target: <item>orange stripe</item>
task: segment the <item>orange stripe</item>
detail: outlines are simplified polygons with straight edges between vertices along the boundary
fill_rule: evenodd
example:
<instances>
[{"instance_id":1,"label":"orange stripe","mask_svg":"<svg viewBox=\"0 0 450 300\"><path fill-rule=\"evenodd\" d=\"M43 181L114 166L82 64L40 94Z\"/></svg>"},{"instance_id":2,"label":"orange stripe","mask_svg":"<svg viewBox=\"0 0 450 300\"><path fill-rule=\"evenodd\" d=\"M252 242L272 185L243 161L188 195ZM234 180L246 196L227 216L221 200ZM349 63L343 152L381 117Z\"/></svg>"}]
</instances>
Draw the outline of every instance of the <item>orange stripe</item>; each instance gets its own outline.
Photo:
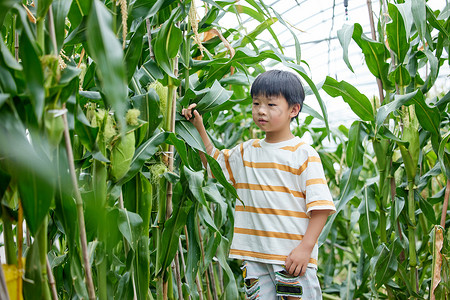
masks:
<instances>
[{"instance_id":1,"label":"orange stripe","mask_svg":"<svg viewBox=\"0 0 450 300\"><path fill-rule=\"evenodd\" d=\"M278 255L262 253L258 252L242 250L230 249L230 254L235 255L250 257L265 259L272 260L285 261L287 257L287 256L282 255ZM309 263L311 263L317 265L317 260L312 258L310 258Z\"/></svg>"},{"instance_id":2,"label":"orange stripe","mask_svg":"<svg viewBox=\"0 0 450 300\"><path fill-rule=\"evenodd\" d=\"M298 170L298 174L300 175L308 166L308 163L311 162L321 162L320 158L315 156L309 156L307 160L302 164Z\"/></svg>"},{"instance_id":3,"label":"orange stripe","mask_svg":"<svg viewBox=\"0 0 450 300\"><path fill-rule=\"evenodd\" d=\"M215 151L213 155L213 157L216 161L218 157L220 153L221 152L217 149L215 149Z\"/></svg>"},{"instance_id":4,"label":"orange stripe","mask_svg":"<svg viewBox=\"0 0 450 300\"><path fill-rule=\"evenodd\" d=\"M319 201L314 201L309 203L306 205L309 210L310 207L319 206L333 206L334 208L334 203L332 201L324 200L317 200Z\"/></svg>"},{"instance_id":5,"label":"orange stripe","mask_svg":"<svg viewBox=\"0 0 450 300\"><path fill-rule=\"evenodd\" d=\"M286 146L279 149L287 150L293 152L294 152L301 146L305 144L306 143L302 142L300 143L295 146Z\"/></svg>"},{"instance_id":6,"label":"orange stripe","mask_svg":"<svg viewBox=\"0 0 450 300\"><path fill-rule=\"evenodd\" d=\"M235 255L245 256L249 257L260 258L262 259L283 261L284 262L286 260L287 256L282 255L278 255L262 253L258 252L242 250L230 249L230 254Z\"/></svg>"},{"instance_id":7,"label":"orange stripe","mask_svg":"<svg viewBox=\"0 0 450 300\"><path fill-rule=\"evenodd\" d=\"M228 172L230 180L234 186L236 185L236 181L235 181L231 167L229 161L229 151L227 148L224 152L225 162L226 168Z\"/></svg>"},{"instance_id":8,"label":"orange stripe","mask_svg":"<svg viewBox=\"0 0 450 300\"><path fill-rule=\"evenodd\" d=\"M319 162L320 164L321 160L320 157L314 156L309 156L308 159L309 162Z\"/></svg>"},{"instance_id":9,"label":"orange stripe","mask_svg":"<svg viewBox=\"0 0 450 300\"><path fill-rule=\"evenodd\" d=\"M237 189L243 189L256 190L267 191L282 192L292 194L294 197L305 198L305 197L303 193L299 191L291 190L288 187L284 186L275 186L265 185L253 184L243 183L239 183L235 185L236 190Z\"/></svg>"},{"instance_id":10,"label":"orange stripe","mask_svg":"<svg viewBox=\"0 0 450 300\"><path fill-rule=\"evenodd\" d=\"M260 140L258 139L256 139L252 144L253 147L261 148L261 145L259 143Z\"/></svg>"},{"instance_id":11,"label":"orange stripe","mask_svg":"<svg viewBox=\"0 0 450 300\"><path fill-rule=\"evenodd\" d=\"M235 227L234 229L234 233L237 234L243 234L250 235L267 237L274 238L286 239L295 240L301 240L303 239L303 235L297 234L285 233L281 232L267 231L251 229L243 228L239 228Z\"/></svg>"},{"instance_id":12,"label":"orange stripe","mask_svg":"<svg viewBox=\"0 0 450 300\"><path fill-rule=\"evenodd\" d=\"M306 186L317 184L325 184L325 185L327 184L326 180L325 180L322 178L317 178L315 179L310 179L306 181Z\"/></svg>"},{"instance_id":13,"label":"orange stripe","mask_svg":"<svg viewBox=\"0 0 450 300\"><path fill-rule=\"evenodd\" d=\"M256 162L242 161L244 162L244 166L252 168L258 168L277 169L283 171L289 172L295 175L300 175L299 170L299 169L294 168L287 165L280 164L268 162Z\"/></svg>"},{"instance_id":14,"label":"orange stripe","mask_svg":"<svg viewBox=\"0 0 450 300\"><path fill-rule=\"evenodd\" d=\"M242 142L240 145L240 149L242 160L243 160L244 153L243 144Z\"/></svg>"},{"instance_id":15,"label":"orange stripe","mask_svg":"<svg viewBox=\"0 0 450 300\"><path fill-rule=\"evenodd\" d=\"M255 213L264 214L269 214L276 215L293 217L302 218L308 218L308 217L305 212L300 212L288 210L284 210L268 208L262 208L258 207L248 206L237 205L235 208L236 211Z\"/></svg>"}]
</instances>

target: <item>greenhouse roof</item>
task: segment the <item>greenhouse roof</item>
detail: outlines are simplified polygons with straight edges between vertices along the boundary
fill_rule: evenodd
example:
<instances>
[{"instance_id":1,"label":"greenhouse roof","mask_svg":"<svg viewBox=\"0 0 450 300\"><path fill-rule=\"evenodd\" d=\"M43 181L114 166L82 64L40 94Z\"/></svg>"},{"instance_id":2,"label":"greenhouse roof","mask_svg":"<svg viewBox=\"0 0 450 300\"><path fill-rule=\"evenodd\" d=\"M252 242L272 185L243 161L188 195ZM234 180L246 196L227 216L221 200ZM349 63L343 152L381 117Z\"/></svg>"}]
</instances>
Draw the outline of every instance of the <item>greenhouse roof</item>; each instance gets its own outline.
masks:
<instances>
[{"instance_id":1,"label":"greenhouse roof","mask_svg":"<svg viewBox=\"0 0 450 300\"><path fill-rule=\"evenodd\" d=\"M357 22L361 25L366 36L371 37L371 31L367 1L340 1L316 0L312 1L306 0L267 0L263 2L272 10L270 15L275 16L274 11L280 14L289 25L289 29L280 22L276 22L272 27L280 43L285 49L285 55L294 58L296 54L294 39L290 30L297 36L301 46L301 59L308 64L304 65L314 82L318 85L325 80L326 76L332 77L339 81L344 80L352 84L368 97L378 96L378 90L375 77L370 73L365 64L361 49L352 41L349 48L349 60L353 68L354 72L349 69L343 59L343 51L336 33L345 25L351 25ZM338 125L343 122L347 123L356 118L354 114L340 98L332 98L325 93L321 93L327 105L331 125ZM448 65L441 67L438 80L431 91L432 94L450 90L450 69ZM256 27L259 23L253 19L243 14L242 22L249 31ZM445 0L431 0L426 3L433 9L438 9L442 10L445 6ZM378 18L380 10L380 1L373 1L372 6L375 22ZM266 31L260 35L260 39L271 41L274 46L276 43L270 33ZM318 104L313 95L305 102L319 111ZM237 20L223 18L221 22L236 22L236 29L238 25ZM273 68L283 68L278 65ZM241 1L242 6L247 4Z\"/></svg>"}]
</instances>

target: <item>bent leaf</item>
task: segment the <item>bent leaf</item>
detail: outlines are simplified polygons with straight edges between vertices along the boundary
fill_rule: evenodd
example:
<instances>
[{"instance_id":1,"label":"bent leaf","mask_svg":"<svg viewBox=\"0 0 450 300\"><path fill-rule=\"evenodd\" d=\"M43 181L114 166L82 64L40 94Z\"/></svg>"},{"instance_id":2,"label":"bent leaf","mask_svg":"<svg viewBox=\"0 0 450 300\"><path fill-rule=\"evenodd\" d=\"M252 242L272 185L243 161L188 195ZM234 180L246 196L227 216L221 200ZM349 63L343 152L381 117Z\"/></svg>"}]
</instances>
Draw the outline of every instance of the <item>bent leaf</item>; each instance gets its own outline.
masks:
<instances>
[{"instance_id":1,"label":"bent leaf","mask_svg":"<svg viewBox=\"0 0 450 300\"><path fill-rule=\"evenodd\" d=\"M127 84L125 67L123 61L123 54L122 47L112 30L112 18L110 13L103 3L98 0L94 0L88 20L87 25L87 36L89 52L96 63L98 74L101 82L103 94L105 95L105 103L110 106L114 111L115 117L120 126L121 130L125 131L125 111L127 107Z\"/></svg>"},{"instance_id":2,"label":"bent leaf","mask_svg":"<svg viewBox=\"0 0 450 300\"><path fill-rule=\"evenodd\" d=\"M322 87L330 96L335 97L341 96L345 102L349 104L354 113L359 116L362 120L367 121L374 121L374 115L372 105L368 98L363 94L358 91L355 87L348 83L344 81L339 82L332 78L328 76L327 77L324 84Z\"/></svg>"},{"instance_id":3,"label":"bent leaf","mask_svg":"<svg viewBox=\"0 0 450 300\"><path fill-rule=\"evenodd\" d=\"M216 80L209 91L198 103L196 108L203 114L210 111L226 102L232 96L233 92L225 90L217 80Z\"/></svg>"}]
</instances>

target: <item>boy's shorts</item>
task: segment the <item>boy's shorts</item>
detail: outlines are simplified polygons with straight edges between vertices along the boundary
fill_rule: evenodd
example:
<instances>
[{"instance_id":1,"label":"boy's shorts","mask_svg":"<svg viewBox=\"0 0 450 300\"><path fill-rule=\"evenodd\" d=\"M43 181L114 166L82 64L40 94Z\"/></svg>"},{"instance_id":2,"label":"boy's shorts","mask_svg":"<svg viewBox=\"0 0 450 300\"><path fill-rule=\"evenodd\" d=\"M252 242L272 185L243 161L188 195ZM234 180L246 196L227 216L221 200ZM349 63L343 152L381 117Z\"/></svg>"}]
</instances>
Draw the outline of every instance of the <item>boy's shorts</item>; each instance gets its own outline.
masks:
<instances>
[{"instance_id":1,"label":"boy's shorts","mask_svg":"<svg viewBox=\"0 0 450 300\"><path fill-rule=\"evenodd\" d=\"M317 276L317 270L313 268L307 268L306 273L302 276L295 277L288 274L283 265L275 265L249 261L244 261L242 268L244 281L244 287L246 299L251 300L277 300L287 299L287 297L293 297L305 300L311 300L322 299L322 295L320 285Z\"/></svg>"}]
</instances>

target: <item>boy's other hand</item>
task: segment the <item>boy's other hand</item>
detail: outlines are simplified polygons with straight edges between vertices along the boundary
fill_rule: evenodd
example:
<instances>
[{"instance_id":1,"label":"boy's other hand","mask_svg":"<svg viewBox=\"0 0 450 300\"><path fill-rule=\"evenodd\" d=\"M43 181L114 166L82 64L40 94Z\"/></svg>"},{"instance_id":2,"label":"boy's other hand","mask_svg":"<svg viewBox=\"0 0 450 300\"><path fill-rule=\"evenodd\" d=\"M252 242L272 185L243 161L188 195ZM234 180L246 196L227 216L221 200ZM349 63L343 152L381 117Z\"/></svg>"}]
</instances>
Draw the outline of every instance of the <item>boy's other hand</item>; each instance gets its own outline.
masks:
<instances>
[{"instance_id":1,"label":"boy's other hand","mask_svg":"<svg viewBox=\"0 0 450 300\"><path fill-rule=\"evenodd\" d=\"M303 276L306 272L311 255L312 249L306 245L301 244L293 249L286 259L285 264L285 268L288 273L294 276Z\"/></svg>"},{"instance_id":2,"label":"boy's other hand","mask_svg":"<svg viewBox=\"0 0 450 300\"><path fill-rule=\"evenodd\" d=\"M197 126L203 126L203 119L199 112L196 110L193 109L198 105L195 103L192 104L190 104L187 108L183 108L181 114L188 120L197 128L199 127Z\"/></svg>"}]
</instances>

